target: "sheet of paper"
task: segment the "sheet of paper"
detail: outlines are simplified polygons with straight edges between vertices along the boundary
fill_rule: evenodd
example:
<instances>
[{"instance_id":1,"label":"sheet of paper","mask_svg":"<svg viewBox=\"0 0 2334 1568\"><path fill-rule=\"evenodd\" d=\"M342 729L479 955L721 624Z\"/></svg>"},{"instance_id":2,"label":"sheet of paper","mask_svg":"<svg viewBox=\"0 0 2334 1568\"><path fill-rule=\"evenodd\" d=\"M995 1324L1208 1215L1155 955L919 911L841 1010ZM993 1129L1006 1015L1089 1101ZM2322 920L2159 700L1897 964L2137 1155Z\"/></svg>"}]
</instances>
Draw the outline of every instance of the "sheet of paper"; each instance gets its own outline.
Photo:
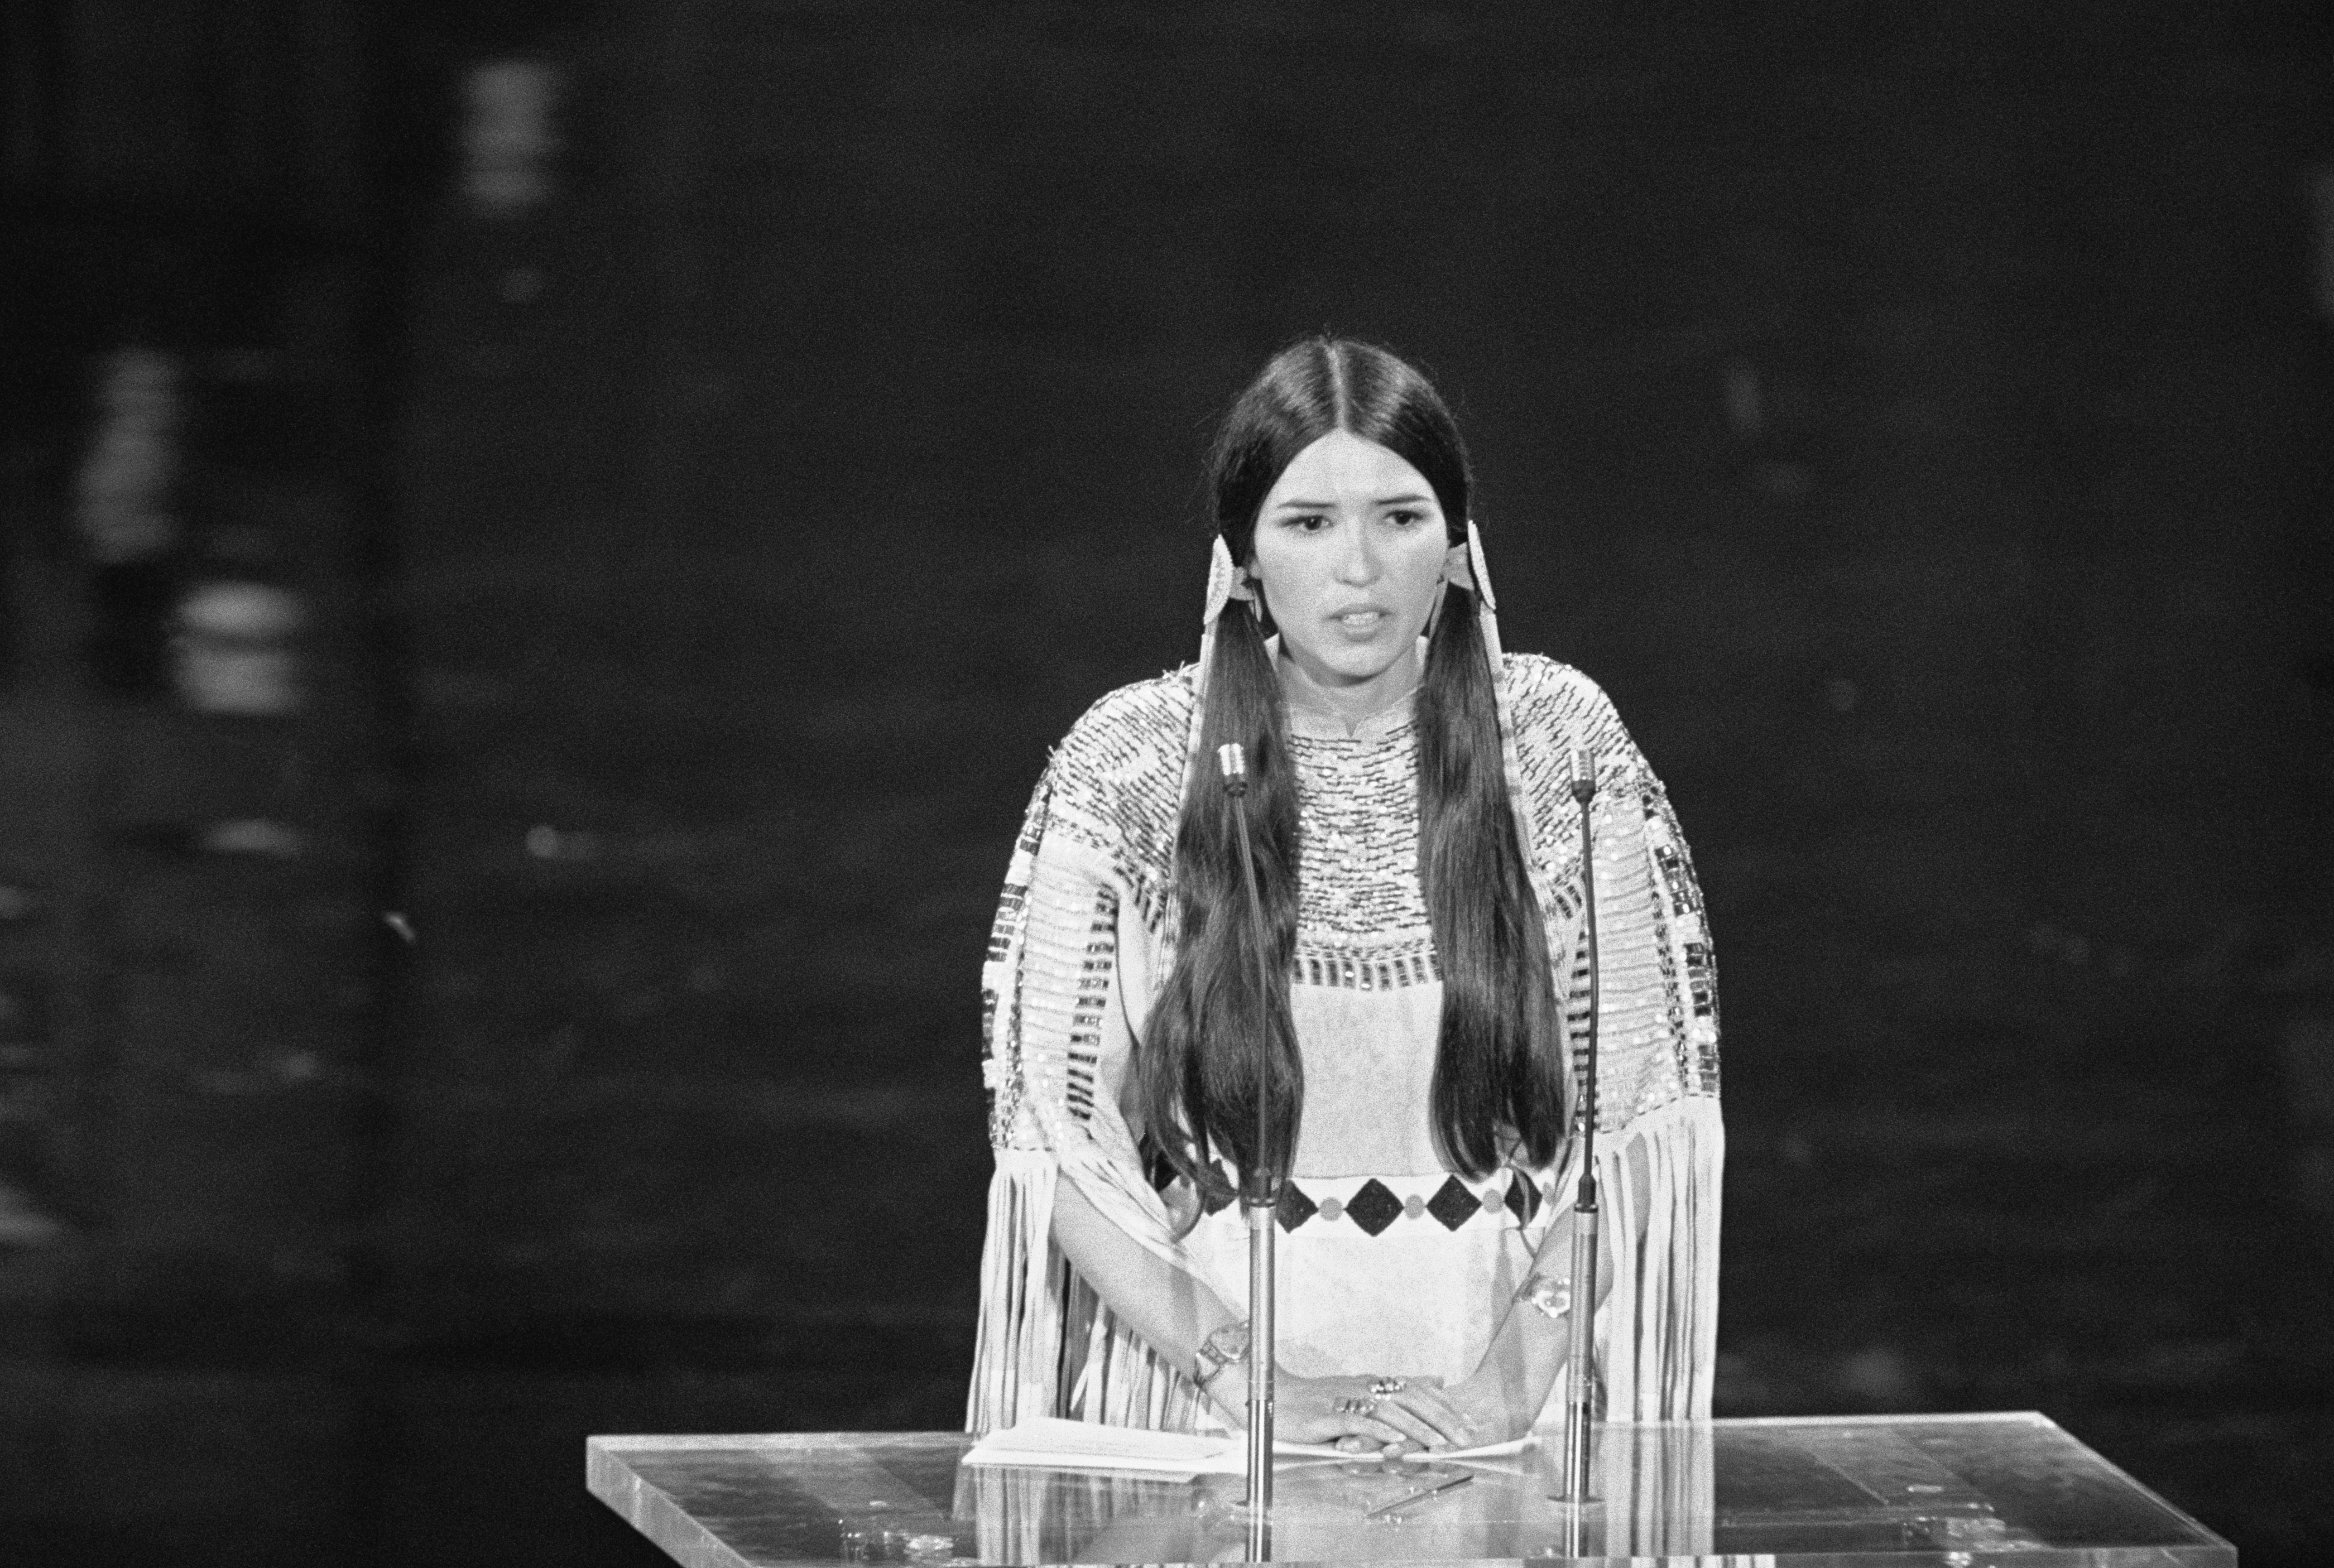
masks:
<instances>
[{"instance_id":1,"label":"sheet of paper","mask_svg":"<svg viewBox=\"0 0 2334 1568\"><path fill-rule=\"evenodd\" d=\"M964 1463L1128 1470L1189 1475L1225 1472L1218 1469L1228 1451L1232 1455L1231 1474L1241 1468L1235 1438L1116 1427L1051 1418L1036 1418L991 1432L965 1455Z\"/></svg>"},{"instance_id":2,"label":"sheet of paper","mask_svg":"<svg viewBox=\"0 0 2334 1568\"><path fill-rule=\"evenodd\" d=\"M1245 1442L1239 1434L1188 1434L1116 1427L1052 1418L1037 1418L990 1433L964 1456L964 1463L1134 1472L1184 1478L1201 1475L1239 1475L1245 1470ZM1524 1451L1534 1440L1529 1438L1504 1443L1432 1454L1436 1461L1495 1457ZM1277 1443L1278 1459L1348 1460L1360 1457L1341 1452L1334 1445Z\"/></svg>"}]
</instances>

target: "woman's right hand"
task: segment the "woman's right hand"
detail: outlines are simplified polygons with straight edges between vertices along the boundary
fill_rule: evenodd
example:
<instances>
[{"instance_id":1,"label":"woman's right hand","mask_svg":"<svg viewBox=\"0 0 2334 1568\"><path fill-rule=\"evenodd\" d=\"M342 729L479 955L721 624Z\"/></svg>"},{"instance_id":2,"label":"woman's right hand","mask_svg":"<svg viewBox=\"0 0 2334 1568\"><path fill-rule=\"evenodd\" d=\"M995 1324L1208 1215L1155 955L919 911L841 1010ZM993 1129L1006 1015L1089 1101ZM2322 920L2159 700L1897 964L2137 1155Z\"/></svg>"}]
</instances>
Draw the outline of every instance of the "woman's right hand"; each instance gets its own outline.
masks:
<instances>
[{"instance_id":1,"label":"woman's right hand","mask_svg":"<svg viewBox=\"0 0 2334 1568\"><path fill-rule=\"evenodd\" d=\"M1398 1391L1373 1395L1372 1384L1390 1380L1367 1374L1303 1379L1282 1372L1276 1377L1274 1400L1275 1437L1290 1441L1338 1444L1357 1452L1466 1448L1480 1441L1468 1415L1443 1390L1438 1379L1404 1378ZM1222 1413L1236 1426L1246 1423L1244 1367L1235 1365L1210 1391ZM1367 1404L1366 1412L1352 1408Z\"/></svg>"}]
</instances>

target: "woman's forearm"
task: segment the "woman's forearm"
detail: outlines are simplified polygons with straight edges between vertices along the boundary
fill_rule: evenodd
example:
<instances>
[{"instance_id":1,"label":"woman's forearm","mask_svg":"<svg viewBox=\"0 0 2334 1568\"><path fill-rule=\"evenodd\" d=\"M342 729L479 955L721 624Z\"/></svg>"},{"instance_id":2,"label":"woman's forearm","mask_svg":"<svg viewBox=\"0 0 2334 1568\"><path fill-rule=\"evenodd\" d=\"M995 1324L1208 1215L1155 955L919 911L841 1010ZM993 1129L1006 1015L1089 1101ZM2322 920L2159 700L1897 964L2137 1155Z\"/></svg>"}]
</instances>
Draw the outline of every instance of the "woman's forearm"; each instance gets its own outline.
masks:
<instances>
[{"instance_id":1,"label":"woman's forearm","mask_svg":"<svg viewBox=\"0 0 2334 1568\"><path fill-rule=\"evenodd\" d=\"M1053 1234L1066 1258L1114 1313L1157 1352L1190 1377L1198 1371L1198 1350L1210 1334L1241 1319L1198 1276L1164 1260L1127 1236L1089 1202L1070 1178L1058 1184L1054 1206Z\"/></svg>"},{"instance_id":2,"label":"woman's forearm","mask_svg":"<svg viewBox=\"0 0 2334 1568\"><path fill-rule=\"evenodd\" d=\"M1536 1419L1568 1358L1574 1313L1592 1313L1611 1292L1616 1265L1616 1237L1610 1225L1600 1227L1596 1303L1589 1303L1575 1294L1572 1252L1575 1211L1568 1207L1551 1223L1534 1255L1523 1286L1514 1297L1493 1307L1504 1313L1473 1379L1486 1392L1496 1392L1499 1406L1520 1421ZM1630 1212L1644 1215L1649 1196L1650 1174L1642 1148L1635 1148L1624 1163L1624 1177L1633 1188ZM1553 1314L1547 1309L1560 1303L1567 1309Z\"/></svg>"},{"instance_id":3,"label":"woman's forearm","mask_svg":"<svg viewBox=\"0 0 2334 1568\"><path fill-rule=\"evenodd\" d=\"M1502 1315L1470 1384L1504 1417L1511 1436L1524 1429L1544 1406L1569 1352L1569 1315L1551 1316L1525 1298L1536 1294L1544 1301L1550 1299L1549 1287L1570 1291L1572 1216L1568 1210L1549 1226L1519 1294L1492 1304ZM1609 1271L1600 1259L1600 1289L1609 1283Z\"/></svg>"}]
</instances>

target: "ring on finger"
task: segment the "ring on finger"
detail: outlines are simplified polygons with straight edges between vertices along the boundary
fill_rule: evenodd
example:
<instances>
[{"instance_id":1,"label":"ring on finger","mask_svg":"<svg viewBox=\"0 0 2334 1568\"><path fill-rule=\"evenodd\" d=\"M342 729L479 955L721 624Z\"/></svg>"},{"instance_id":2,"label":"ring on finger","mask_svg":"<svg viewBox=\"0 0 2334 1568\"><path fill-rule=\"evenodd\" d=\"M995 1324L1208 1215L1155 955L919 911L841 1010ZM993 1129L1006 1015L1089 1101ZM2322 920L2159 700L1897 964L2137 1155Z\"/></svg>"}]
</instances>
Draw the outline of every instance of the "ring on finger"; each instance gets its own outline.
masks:
<instances>
[{"instance_id":1,"label":"ring on finger","mask_svg":"<svg viewBox=\"0 0 2334 1568\"><path fill-rule=\"evenodd\" d=\"M1377 1400L1374 1397L1365 1398L1349 1398L1338 1400L1336 1406L1336 1413L1369 1417L1376 1408Z\"/></svg>"},{"instance_id":2,"label":"ring on finger","mask_svg":"<svg viewBox=\"0 0 2334 1568\"><path fill-rule=\"evenodd\" d=\"M1376 1397L1384 1397L1402 1392L1407 1386L1406 1380L1399 1376L1385 1376L1374 1380L1370 1386L1370 1393Z\"/></svg>"}]
</instances>

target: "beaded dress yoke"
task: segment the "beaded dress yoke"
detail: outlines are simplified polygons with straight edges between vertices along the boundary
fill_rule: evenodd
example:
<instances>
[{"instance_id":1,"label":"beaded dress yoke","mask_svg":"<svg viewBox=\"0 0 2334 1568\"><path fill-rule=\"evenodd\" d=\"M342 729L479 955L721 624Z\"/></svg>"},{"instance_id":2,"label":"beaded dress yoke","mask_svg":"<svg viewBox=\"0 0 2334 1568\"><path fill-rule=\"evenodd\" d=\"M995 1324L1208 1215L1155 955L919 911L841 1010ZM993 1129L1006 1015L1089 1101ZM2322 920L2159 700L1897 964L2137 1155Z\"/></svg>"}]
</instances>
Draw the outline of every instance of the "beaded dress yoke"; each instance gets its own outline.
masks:
<instances>
[{"instance_id":1,"label":"beaded dress yoke","mask_svg":"<svg viewBox=\"0 0 2334 1568\"><path fill-rule=\"evenodd\" d=\"M1109 693L1074 726L1038 783L1013 856L984 971L985 1066L995 1156L969 1428L977 1432L1042 1414L1187 1430L1214 1419L1182 1372L1114 1319L1051 1240L1053 1194L1063 1177L1126 1236L1235 1303L1245 1299L1245 1231L1235 1207L1205 1211L1186 1182L1155 1190L1139 1157L1129 1070L1151 1005L1174 963L1173 846L1193 725L1195 669L1190 667ZM1442 984L1418 874L1417 738L1407 702L1354 726L1295 707L1287 711L1299 797L1298 935L1288 993L1307 1081L1301 1130L1282 1207L1279 1358L1297 1375L1365 1371L1461 1379L1472 1369L1551 1222L1570 1207L1578 1169L1506 1166L1478 1180L1450 1171L1434 1146L1429 1110ZM1597 1323L1609 1411L1616 1420L1707 1417L1715 1342L1721 1122L1714 967L1692 863L1664 793L1602 691L1578 671L1536 655L1497 657L1509 784L1580 1079L1587 1024L1578 808L1570 793L1576 745L1599 760L1595 827L1600 963L1598 1172L1617 1265Z\"/></svg>"}]
</instances>

